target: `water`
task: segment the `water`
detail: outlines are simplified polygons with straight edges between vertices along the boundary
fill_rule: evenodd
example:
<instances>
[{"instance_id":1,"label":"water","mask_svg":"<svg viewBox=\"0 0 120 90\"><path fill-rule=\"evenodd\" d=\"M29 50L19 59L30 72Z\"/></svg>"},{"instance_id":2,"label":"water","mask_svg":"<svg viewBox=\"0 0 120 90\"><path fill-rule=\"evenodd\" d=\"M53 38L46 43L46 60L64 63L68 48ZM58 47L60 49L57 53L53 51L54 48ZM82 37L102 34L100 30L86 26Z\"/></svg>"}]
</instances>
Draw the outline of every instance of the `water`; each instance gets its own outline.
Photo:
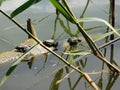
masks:
<instances>
[{"instance_id":1,"label":"water","mask_svg":"<svg viewBox=\"0 0 120 90\"><path fill-rule=\"evenodd\" d=\"M35 61L32 67L32 69L29 69L27 63L24 62L19 65L15 70L7 81L0 89L1 90L48 90L54 77L55 73L58 69L59 68L64 65L63 63L58 60L55 56L51 55L50 55L46 63L45 67L40 73L35 76L35 75L39 70L43 66L45 57L44 56L36 57ZM51 5L49 1L45 0L44 0L28 9L19 15L14 18L18 21L26 28L26 21L29 17L30 18L34 21L35 28L37 32L39 39L43 40L51 38L51 37L53 30L55 18L55 13L54 15L55 10L53 6ZM1 14L0 15L0 52L11 50L16 46L23 41L27 39L27 35L7 18ZM109 6L109 0L104 0L104 2L99 0L93 0L93 3L90 3L85 15L87 17L97 17L102 18L106 20L108 20ZM105 90L108 85L112 86L111 90L118 90L120 81L119 76L113 85L109 83L110 76L109 73L103 73L105 74L100 73L102 74L92 74L90 75L93 80L95 80L96 84L100 79L102 82L103 86L102 90ZM101 71L102 66L102 62L92 55L88 56L87 64L85 64L84 69L81 65L82 70L87 72L100 71ZM70 90L70 83L72 87L73 86L80 76L79 73L75 72L69 76L71 82L69 82L68 84L68 78L65 79L60 85L59 90ZM80 0L76 1L71 0L69 3L77 16L78 17L80 16L84 8L84 6L86 2L86 0ZM23 3L27 0L20 0L20 2L15 0L10 0L2 4L2 8L4 8L10 14L13 10L15 8L22 3ZM77 85L74 90L85 90L86 86L89 90L94 90L89 85L86 80L82 78ZM64 31L58 23L57 26L57 30L55 38L57 38L59 35L64 34L58 39L62 39L70 37L65 33L63 33ZM119 41L115 44L115 53L114 55L116 63L120 66L119 55L120 51L119 46L120 48ZM120 9L120 4L119 0L116 0L116 27L119 27L120 20L118 18L120 14L119 7ZM1 65L0 68L0 79L4 75L6 71L11 64L10 62L9 64ZM101 23L86 23L85 27L87 28L99 25L104 25ZM37 23L37 22L43 18L48 15L50 15L48 18L41 22ZM77 29L74 25L71 24L72 32ZM78 63L85 63L85 61L83 58L83 62L81 61ZM109 46L107 52L109 57ZM102 28L103 32L107 28ZM63 74L66 74L66 71L64 70ZM3 41L3 39L7 40L7 42ZM107 70L107 68L104 69ZM115 76L116 75L112 76L115 77Z\"/></svg>"}]
</instances>

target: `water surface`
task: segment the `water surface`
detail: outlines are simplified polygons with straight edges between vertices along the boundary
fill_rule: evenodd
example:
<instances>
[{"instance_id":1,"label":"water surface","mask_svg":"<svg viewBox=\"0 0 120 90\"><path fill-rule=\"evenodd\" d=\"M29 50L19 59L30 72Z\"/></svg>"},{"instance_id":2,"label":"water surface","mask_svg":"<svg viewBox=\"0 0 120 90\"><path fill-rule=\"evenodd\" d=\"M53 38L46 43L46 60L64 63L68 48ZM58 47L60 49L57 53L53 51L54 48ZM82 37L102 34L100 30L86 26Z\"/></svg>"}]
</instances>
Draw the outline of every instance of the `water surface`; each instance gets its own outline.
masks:
<instances>
[{"instance_id":1,"label":"water surface","mask_svg":"<svg viewBox=\"0 0 120 90\"><path fill-rule=\"evenodd\" d=\"M50 55L46 63L45 67L40 73L35 76L35 75L43 65L44 63L45 56L36 57L35 61L32 67L32 69L29 69L27 63L21 63L15 70L7 81L1 88L1 90L48 90L54 77L55 73L58 69L59 68L64 65L61 61L58 60L55 56L51 55ZM36 31L38 35L39 39L43 40L48 39L50 39L54 29L55 14L55 10L54 8L49 1L45 0L37 4L26 10L22 13L15 17L16 20L26 28L26 19L31 18L34 23ZM11 50L16 46L20 44L23 41L27 39L27 35L7 18L1 14L0 15L0 52ZM109 0L104 0L104 2L99 0L92 0L92 1L89 5L87 10L85 14L85 17L97 17L102 18L106 20L108 20L109 8ZM102 67L102 62L92 55L89 55L88 58L86 66L82 70L87 72L100 71L101 71ZM81 15L87 0L75 0L77 1L70 0L69 3L77 16L78 17ZM26 1L27 0L20 0L20 2L15 0L9 0L11 1L7 1L2 4L2 8L7 12L10 13L19 5L20 5ZM108 73L104 73L102 74L90 75L92 79L96 81L96 83L101 79L103 82L103 89L101 90L105 90L110 80L109 81L110 74ZM79 83L75 88L75 90L81 90L79 89L85 90L86 86L89 90L94 90L89 85L86 80L82 78ZM64 31L58 23L57 28L56 37L62 34L64 35L57 40L61 40L69 37ZM119 12L120 7L120 3L119 0L116 0L116 27L119 27L120 19L119 21L120 10ZM120 66L119 54L120 52L119 48L120 46L118 41L115 45L115 54L114 58L118 65ZM68 82L68 79L65 79L60 85L59 90L70 90L70 86ZM73 86L80 76L79 73L75 72L70 75L71 83L72 87ZM6 71L11 64L10 62L9 64L5 64L0 66L0 79L4 75ZM120 81L119 76L111 88L111 90L118 90ZM104 25L101 23L86 23L85 26L86 28L95 26L100 25ZM45 21L39 22L39 21L47 15L51 15L49 17L44 20ZM73 32L77 29L76 26L72 25L71 30L73 30ZM100 30L104 31L107 27L98 30ZM109 53L109 46L107 52ZM64 71L64 74L66 74L66 71ZM83 62L86 60L82 59L84 60ZM108 68L104 69L107 70L107 69Z\"/></svg>"}]
</instances>

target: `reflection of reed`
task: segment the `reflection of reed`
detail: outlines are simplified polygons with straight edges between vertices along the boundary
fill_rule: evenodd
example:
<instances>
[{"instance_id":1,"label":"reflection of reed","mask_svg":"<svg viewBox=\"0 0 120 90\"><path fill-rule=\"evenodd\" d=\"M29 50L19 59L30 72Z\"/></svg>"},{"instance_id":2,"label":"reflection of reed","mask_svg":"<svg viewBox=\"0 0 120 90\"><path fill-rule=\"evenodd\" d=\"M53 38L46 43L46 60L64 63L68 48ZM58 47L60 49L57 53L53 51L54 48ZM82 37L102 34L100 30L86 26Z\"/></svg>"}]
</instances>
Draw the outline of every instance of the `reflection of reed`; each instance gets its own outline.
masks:
<instances>
[{"instance_id":1,"label":"reflection of reed","mask_svg":"<svg viewBox=\"0 0 120 90\"><path fill-rule=\"evenodd\" d=\"M109 18L109 22L114 28L115 26L115 0L110 0L110 4L109 15L110 13ZM118 73L112 73L112 74L108 76L108 82L105 90L110 90L113 86L114 85L116 80L118 79L119 75ZM114 44L112 44L111 47L110 58L110 62L115 64L116 66L117 64L114 59L114 53L115 55L114 48ZM110 37L110 40L114 40L114 35L113 33Z\"/></svg>"},{"instance_id":2,"label":"reflection of reed","mask_svg":"<svg viewBox=\"0 0 120 90\"><path fill-rule=\"evenodd\" d=\"M105 90L111 90L112 88L119 76L119 74L114 73L108 76L108 82Z\"/></svg>"},{"instance_id":3,"label":"reflection of reed","mask_svg":"<svg viewBox=\"0 0 120 90\"><path fill-rule=\"evenodd\" d=\"M110 0L110 4L109 15L109 22L114 28L115 26L115 0ZM111 47L110 58L110 62L113 63L114 61L114 45L112 43ZM114 35L113 33L110 37L110 40L113 40L114 39Z\"/></svg>"},{"instance_id":4,"label":"reflection of reed","mask_svg":"<svg viewBox=\"0 0 120 90\"><path fill-rule=\"evenodd\" d=\"M115 40L113 40L115 38L111 38L111 40L112 40L114 41L105 44L99 47L97 47L96 43L94 43L92 39L87 33L83 27L82 25L83 23L81 24L80 22L78 23L77 19L73 12L66 1L67 0L63 0L63 2L61 3L58 1L59 2L52 0L51 1L53 4L60 12L66 19L74 24L76 24L79 30L85 39L91 49L92 53L98 58L105 63L106 63L109 68L113 71L119 73L120 71L118 67L113 65L114 64L110 63L99 49L108 45L112 44ZM60 24L63 28L64 31L71 36L73 36L73 35L69 28L64 25L62 20L60 18L59 20ZM101 75L99 82L100 82L99 85L100 85L102 78L102 74L103 72L100 73ZM111 55L113 59L113 46L111 50L112 55ZM88 74L86 75L86 73L82 76L86 76L86 78ZM71 84L69 84L69 81L68 83L71 89ZM112 34L110 37L114 37ZM104 67L101 68L104 69Z\"/></svg>"},{"instance_id":5,"label":"reflection of reed","mask_svg":"<svg viewBox=\"0 0 120 90\"><path fill-rule=\"evenodd\" d=\"M101 51L99 51L99 47L97 47L97 45L92 41L91 36L90 38L88 34L87 36L87 32L84 30L83 25L84 23L79 24L77 20L76 22L76 18L71 10L65 1L66 0L62 0L64 1L65 8L61 9L64 11L63 9L66 9L66 11L62 14L66 13L66 15L69 15L67 16L71 18L66 18L70 21L75 24L76 24L79 29L79 32L75 32L77 33L75 35L77 36L80 32L81 30L81 32L85 38L88 43L90 47L93 52L93 54L103 61L104 62L110 67L113 67L110 69L113 69L113 71L120 72L119 68L118 68L109 62L107 61L106 57L103 56ZM80 80L82 76L83 76L94 89L98 89L97 85L94 82L88 75L89 75L89 73L83 72L81 69L81 68L74 67L72 64L72 63L67 62L66 60L58 55L54 52L50 50L48 49L50 48L45 47L42 43L41 41L34 37L23 28L17 23L14 21L15 20L6 15L10 19L17 25L22 29L23 29L28 35L29 33L28 38L32 38L36 41L42 46L47 49L47 50L51 52L60 59L66 64L70 67L74 69L74 70L79 72L80 73L80 77L77 80L73 86L73 89L71 86L71 82L69 77L68 82L71 90L75 90L74 89ZM59 19L58 19L61 25L64 29L65 32L69 33L70 36L74 36L71 31L69 26L69 24L67 28L64 26L63 22ZM102 71L100 72L93 72L90 74L101 74L100 78L98 82L99 83L98 87L99 86L101 85L102 87L101 81L103 80L102 77L102 76L104 72ZM55 80L58 79L60 79L62 75L63 71L62 69L62 73L58 73L58 71L55 76ZM112 55L114 55L113 48L114 50L114 46L112 45L111 46L111 58L113 61L113 57ZM77 65L79 64L76 61L76 65L80 66L85 67L86 63L85 61L85 64L83 64L82 60L80 63L82 63L82 64ZM56 27L57 20L56 18L55 25L55 30L54 28L53 38L54 38ZM68 69L67 67L66 70L66 71L68 75L65 76L67 76L71 74L71 73ZM114 28L114 17L113 16L112 18L111 22L113 26ZM88 5L87 3L86 6L84 10L82 15L83 15L84 18L84 14ZM112 39L110 40L114 39L114 35L111 35L110 39ZM108 87L109 87L113 85L114 84L108 84L107 88ZM113 81L110 81L112 80L108 81L113 83L116 79L116 77ZM106 44L101 47L109 45L109 43ZM111 15L114 16L114 12L112 15L110 12ZM59 5L61 3L58 3L57 6ZM110 0L111 2L115 0ZM110 42L111 45L113 42ZM112 4L114 5L114 1ZM115 11L111 8L113 11L113 12ZM33 35L37 37L35 34ZM65 12L67 11L68 13ZM30 29L32 28L31 26ZM56 0L52 0L54 1ZM70 14L71 16L69 16ZM72 18L70 17L72 16ZM68 24L68 20L67 23ZM32 31L31 33L33 33ZM102 69L104 69L103 67ZM55 82L54 84L56 84ZM88 1L89 3L89 0ZM29 31L29 28L28 29ZM59 75L61 76L58 76Z\"/></svg>"}]
</instances>

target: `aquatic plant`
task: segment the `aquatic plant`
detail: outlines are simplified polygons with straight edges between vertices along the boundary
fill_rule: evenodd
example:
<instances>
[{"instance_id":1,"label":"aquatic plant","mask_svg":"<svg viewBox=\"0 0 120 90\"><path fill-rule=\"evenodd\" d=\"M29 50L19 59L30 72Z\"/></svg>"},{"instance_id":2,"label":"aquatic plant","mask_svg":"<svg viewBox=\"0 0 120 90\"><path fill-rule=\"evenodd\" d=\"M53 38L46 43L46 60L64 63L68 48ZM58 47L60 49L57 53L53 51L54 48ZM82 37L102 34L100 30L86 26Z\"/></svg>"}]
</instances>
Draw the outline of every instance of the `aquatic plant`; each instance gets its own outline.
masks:
<instances>
[{"instance_id":1,"label":"aquatic plant","mask_svg":"<svg viewBox=\"0 0 120 90\"><path fill-rule=\"evenodd\" d=\"M91 54L95 56L100 60L106 64L111 71L116 73L120 73L120 69L115 65L114 65L110 62L115 62L113 61L109 62L106 58L102 51L100 49L112 44L120 39L119 37L120 35L118 32L120 29L115 29L114 26L113 19L109 21L112 22L112 25L105 20L104 20L100 18L92 17L86 18L88 17L84 17L84 14L87 8L88 4L91 1L89 0L88 0L84 10L80 18L77 18L75 14L73 12L69 5L66 1L67 0L61 0L63 1L57 0L50 0L53 5L55 6L56 10L56 20L55 25L57 21L58 20L61 26L68 35L72 36L76 36L76 37L81 33L88 45L90 49L88 50L78 50L66 52L63 54L68 54L66 55L70 56L70 60L68 61L65 59L60 55L51 50L42 43L42 41L33 35L27 30L20 25L14 18L14 17L22 12L26 9L33 5L34 4L38 3L41 0L30 0L28 1L19 7L14 11L13 11L11 15L9 15L4 11L1 9L0 8L0 12L8 18L20 28L27 34L37 42L37 43L39 43L34 46L27 52L22 55L9 69L6 74L3 78L0 84L0 86L5 82L16 67L22 60L30 51L31 50L39 44L54 55L58 58L68 66L76 71L80 73L80 75L81 75L79 79L83 76L94 89L97 90L100 88L102 87L101 81L102 83L102 77L99 79L98 84L98 85L90 78L89 74L83 71L78 67L74 66L73 63L74 62L73 55L82 55L84 56L88 54ZM105 24L110 30L111 31L107 32L100 37L95 40L93 40L91 36L87 33L87 30L92 30L96 28L104 27L106 26L99 26L86 29L83 26L85 21L86 22L94 22L92 21L97 22L101 22ZM58 73L60 76L56 78L55 77L51 85L51 90L54 88L57 88L58 90L59 85L55 87L56 82L58 83L62 81L57 82L61 78L63 71L63 66L56 74L55 76L58 76ZM112 40L104 44L99 47L96 43L97 42L104 39L105 38L110 36ZM71 24L71 23L77 26L78 29L76 33L74 34L71 32L69 24ZM60 14L63 15L67 22L67 26L65 26L63 21L59 18ZM86 61L84 62L81 61L82 64L80 64L84 66L83 67L86 65ZM114 39L114 35L115 33L118 38ZM111 51L113 54L113 46L111 46ZM77 85L77 81L75 85L74 85L72 90L75 89L73 88ZM52 36L54 36L51 38L54 38L55 32L55 30ZM67 68L66 69L66 70L69 75L69 72ZM109 88L112 83L107 87ZM114 57L111 57L111 61L113 58ZM113 14L112 18L114 16ZM117 79L116 77L115 79ZM99 85L99 88L98 87Z\"/></svg>"}]
</instances>

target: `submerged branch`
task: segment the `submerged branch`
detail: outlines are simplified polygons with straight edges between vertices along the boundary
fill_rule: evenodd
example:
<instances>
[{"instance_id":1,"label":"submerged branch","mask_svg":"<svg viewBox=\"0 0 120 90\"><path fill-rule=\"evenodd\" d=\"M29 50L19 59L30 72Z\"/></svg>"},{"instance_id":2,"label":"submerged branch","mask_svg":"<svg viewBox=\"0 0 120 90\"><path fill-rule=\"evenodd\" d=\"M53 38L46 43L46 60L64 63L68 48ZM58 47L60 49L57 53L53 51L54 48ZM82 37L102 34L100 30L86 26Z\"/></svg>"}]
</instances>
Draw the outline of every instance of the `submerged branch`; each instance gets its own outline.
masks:
<instances>
[{"instance_id":1,"label":"submerged branch","mask_svg":"<svg viewBox=\"0 0 120 90\"><path fill-rule=\"evenodd\" d=\"M29 32L29 31L23 28L16 20L12 18L6 13L2 10L0 8L0 12L3 14L13 22L19 27L26 33L30 36L39 44L44 48L50 52L58 58L67 65L75 70L84 76L93 88L95 88L95 90L99 90L94 82L94 80L93 82L89 75L84 72L82 72L82 71L71 64L69 62L59 55L44 45L41 40L40 40ZM3 83L2 82L2 84L3 84Z\"/></svg>"}]
</instances>

